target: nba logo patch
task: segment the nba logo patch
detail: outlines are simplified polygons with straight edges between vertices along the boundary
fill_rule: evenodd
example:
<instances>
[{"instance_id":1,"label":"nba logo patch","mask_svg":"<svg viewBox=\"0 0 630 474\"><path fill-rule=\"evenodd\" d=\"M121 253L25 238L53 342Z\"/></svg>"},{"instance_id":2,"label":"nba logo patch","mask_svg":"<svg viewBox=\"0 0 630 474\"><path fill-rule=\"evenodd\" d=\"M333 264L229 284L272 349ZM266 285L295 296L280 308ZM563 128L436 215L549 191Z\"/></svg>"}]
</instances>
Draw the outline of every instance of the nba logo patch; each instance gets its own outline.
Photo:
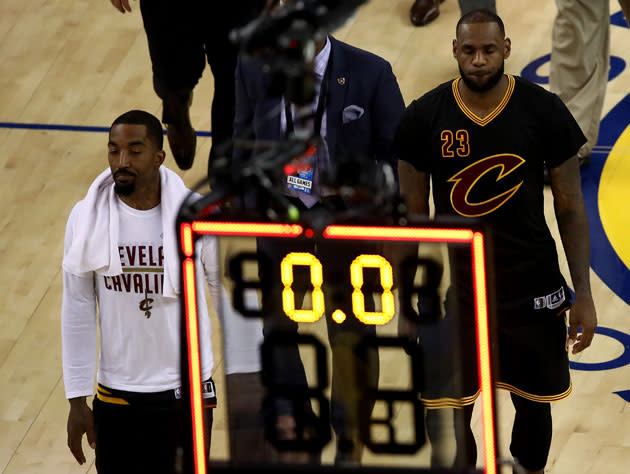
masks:
<instances>
[{"instance_id":1,"label":"nba logo patch","mask_svg":"<svg viewBox=\"0 0 630 474\"><path fill-rule=\"evenodd\" d=\"M534 309L539 310L537 309L542 309L546 307L546 298L544 297L536 297L538 298L534 298Z\"/></svg>"},{"instance_id":2,"label":"nba logo patch","mask_svg":"<svg viewBox=\"0 0 630 474\"><path fill-rule=\"evenodd\" d=\"M181 399L182 395L182 391L181 387L177 387L179 388L174 389L174 394L176 399Z\"/></svg>"}]
</instances>

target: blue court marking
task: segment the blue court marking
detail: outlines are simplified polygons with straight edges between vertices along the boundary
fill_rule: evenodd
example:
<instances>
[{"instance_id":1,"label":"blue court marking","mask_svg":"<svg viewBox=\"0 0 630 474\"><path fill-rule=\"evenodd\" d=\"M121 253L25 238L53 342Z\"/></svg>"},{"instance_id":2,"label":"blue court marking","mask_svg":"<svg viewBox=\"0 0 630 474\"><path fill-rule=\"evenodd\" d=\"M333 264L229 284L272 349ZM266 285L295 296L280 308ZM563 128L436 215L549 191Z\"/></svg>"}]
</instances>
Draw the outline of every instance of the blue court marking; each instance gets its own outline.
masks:
<instances>
[{"instance_id":1,"label":"blue court marking","mask_svg":"<svg viewBox=\"0 0 630 474\"><path fill-rule=\"evenodd\" d=\"M610 22L610 24L621 27L628 28L628 25L623 14L623 10L611 15Z\"/></svg>"},{"instance_id":2,"label":"blue court marking","mask_svg":"<svg viewBox=\"0 0 630 474\"><path fill-rule=\"evenodd\" d=\"M543 76L538 73L539 69L545 64L549 62L551 58L551 54L546 54L536 59L523 68L521 72L522 77L532 82L539 84L549 84L549 76ZM609 76L608 80L611 81L621 74L626 67L626 63L622 58L615 56L610 56L610 63Z\"/></svg>"},{"instance_id":3,"label":"blue court marking","mask_svg":"<svg viewBox=\"0 0 630 474\"><path fill-rule=\"evenodd\" d=\"M536 59L527 65L521 72L521 76L530 81L539 84L549 84L549 77L537 74L540 67L550 61L551 54L547 54ZM609 81L610 81L619 75L625 68L626 64L623 59L615 56L610 56L610 62ZM621 10L610 16L610 24L613 25L628 28L628 25Z\"/></svg>"},{"instance_id":4,"label":"blue court marking","mask_svg":"<svg viewBox=\"0 0 630 474\"><path fill-rule=\"evenodd\" d=\"M598 142L591 154L591 164L581 170L582 188L589 224L591 239L591 267L604 283L626 303L630 305L630 271L611 245L603 226L599 212L598 191L602 172L610 150L630 122L630 94L622 99L601 121Z\"/></svg>"},{"instance_id":5,"label":"blue court marking","mask_svg":"<svg viewBox=\"0 0 630 474\"><path fill-rule=\"evenodd\" d=\"M612 392L615 394L621 397L625 401L630 403L630 390L621 390L623 391Z\"/></svg>"},{"instance_id":6,"label":"blue court marking","mask_svg":"<svg viewBox=\"0 0 630 474\"><path fill-rule=\"evenodd\" d=\"M600 326L596 328L595 333L611 337L621 343L624 348L623 353L618 357L612 360L598 363L587 363L570 361L570 368L574 370L590 371L609 370L625 366L630 364L630 335L614 329Z\"/></svg>"},{"instance_id":7,"label":"blue court marking","mask_svg":"<svg viewBox=\"0 0 630 474\"><path fill-rule=\"evenodd\" d=\"M537 74L540 67L550 61L551 54L546 54L534 60L524 67L521 72L521 76L526 79L532 82L539 84L549 84L549 76L544 76Z\"/></svg>"},{"instance_id":8,"label":"blue court marking","mask_svg":"<svg viewBox=\"0 0 630 474\"><path fill-rule=\"evenodd\" d=\"M0 128L15 129L40 130L65 131L78 132L86 132L109 133L109 127L89 126L70 125L58 124L18 123L20 122L0 122ZM212 137L212 132L208 131L196 131L196 136L207 137ZM165 135L167 130L162 130Z\"/></svg>"}]
</instances>

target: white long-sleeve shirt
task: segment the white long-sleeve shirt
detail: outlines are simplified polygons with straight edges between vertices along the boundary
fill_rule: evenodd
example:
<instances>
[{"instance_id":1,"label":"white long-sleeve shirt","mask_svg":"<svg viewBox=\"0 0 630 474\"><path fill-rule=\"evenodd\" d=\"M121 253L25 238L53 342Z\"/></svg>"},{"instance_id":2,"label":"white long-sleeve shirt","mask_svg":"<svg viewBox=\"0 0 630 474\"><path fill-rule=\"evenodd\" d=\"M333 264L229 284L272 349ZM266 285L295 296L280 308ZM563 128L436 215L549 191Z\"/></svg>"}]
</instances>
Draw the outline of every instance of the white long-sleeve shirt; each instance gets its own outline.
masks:
<instances>
[{"instance_id":1,"label":"white long-sleeve shirt","mask_svg":"<svg viewBox=\"0 0 630 474\"><path fill-rule=\"evenodd\" d=\"M118 200L120 222L119 249L123 271L121 275L108 277L92 272L83 275L63 274L62 330L63 373L67 398L92 395L94 391L94 373L96 369L97 337L97 325L101 339L97 382L115 389L139 392L154 392L172 389L181 385L180 362L180 299L162 297L161 293L163 280L162 224L160 206L147 211L134 210ZM206 237L199 240L201 261L197 265L199 327L201 350L203 379L210 378L213 366L210 326L203 284L205 270L213 301L220 301L216 238ZM75 216L73 211L68 220L65 242L66 249L72 240L71 223Z\"/></svg>"}]
</instances>

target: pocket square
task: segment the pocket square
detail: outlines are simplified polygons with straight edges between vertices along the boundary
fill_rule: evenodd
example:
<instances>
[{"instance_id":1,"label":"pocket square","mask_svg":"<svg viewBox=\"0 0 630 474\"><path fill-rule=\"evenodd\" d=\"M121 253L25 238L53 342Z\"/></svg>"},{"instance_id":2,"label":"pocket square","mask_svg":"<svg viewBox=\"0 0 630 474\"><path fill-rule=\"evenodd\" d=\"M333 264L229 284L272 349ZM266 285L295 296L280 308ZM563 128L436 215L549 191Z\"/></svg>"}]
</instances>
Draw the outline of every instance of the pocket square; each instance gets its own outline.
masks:
<instances>
[{"instance_id":1,"label":"pocket square","mask_svg":"<svg viewBox=\"0 0 630 474\"><path fill-rule=\"evenodd\" d=\"M342 118L343 123L346 124L362 117L364 113L364 109L362 107L355 105L350 105L343 109Z\"/></svg>"}]
</instances>

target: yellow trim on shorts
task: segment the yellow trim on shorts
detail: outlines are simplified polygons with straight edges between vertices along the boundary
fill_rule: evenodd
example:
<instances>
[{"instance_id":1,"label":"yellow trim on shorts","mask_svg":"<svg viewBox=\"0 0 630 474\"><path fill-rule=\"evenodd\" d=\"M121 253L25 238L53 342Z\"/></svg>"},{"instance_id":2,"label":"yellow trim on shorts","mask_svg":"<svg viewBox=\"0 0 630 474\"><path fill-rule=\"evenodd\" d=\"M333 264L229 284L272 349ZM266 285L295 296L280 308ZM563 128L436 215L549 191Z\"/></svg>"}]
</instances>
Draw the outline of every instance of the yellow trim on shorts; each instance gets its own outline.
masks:
<instances>
[{"instance_id":1,"label":"yellow trim on shorts","mask_svg":"<svg viewBox=\"0 0 630 474\"><path fill-rule=\"evenodd\" d=\"M509 391L523 398L536 402L540 402L542 403L559 401L568 397L572 391L572 383L570 382L568 389L560 394L550 395L545 396L532 394L519 389L509 384L501 382L496 382L496 386L501 389Z\"/></svg>"},{"instance_id":2,"label":"yellow trim on shorts","mask_svg":"<svg viewBox=\"0 0 630 474\"><path fill-rule=\"evenodd\" d=\"M570 382L568 389L562 393L551 395L538 395L529 393L519 389L512 385L502 382L496 382L495 387L508 391L531 401L543 403L554 402L562 400L568 397L572 391L572 383ZM469 405L474 404L480 393L479 389L474 395L460 398L442 398L432 399L420 398L426 409L461 408Z\"/></svg>"},{"instance_id":3,"label":"yellow trim on shorts","mask_svg":"<svg viewBox=\"0 0 630 474\"><path fill-rule=\"evenodd\" d=\"M458 88L458 84L462 77L459 77L452 82L452 91L457 104L464 114L474 122L483 127L489 123L502 112L507 105L511 97L515 87L515 78L507 73L508 83L506 91L501 101L494 110L483 118L478 116L467 107L460 94Z\"/></svg>"},{"instance_id":4,"label":"yellow trim on shorts","mask_svg":"<svg viewBox=\"0 0 630 474\"><path fill-rule=\"evenodd\" d=\"M449 397L433 399L419 398L427 409L459 408L474 404L480 393L480 389L476 393L470 396L459 398L447 398Z\"/></svg>"},{"instance_id":5,"label":"yellow trim on shorts","mask_svg":"<svg viewBox=\"0 0 630 474\"><path fill-rule=\"evenodd\" d=\"M99 385L97 391L96 397L100 400L106 403L121 405L131 405L127 401L119 397L107 396L112 393L106 390Z\"/></svg>"}]
</instances>

